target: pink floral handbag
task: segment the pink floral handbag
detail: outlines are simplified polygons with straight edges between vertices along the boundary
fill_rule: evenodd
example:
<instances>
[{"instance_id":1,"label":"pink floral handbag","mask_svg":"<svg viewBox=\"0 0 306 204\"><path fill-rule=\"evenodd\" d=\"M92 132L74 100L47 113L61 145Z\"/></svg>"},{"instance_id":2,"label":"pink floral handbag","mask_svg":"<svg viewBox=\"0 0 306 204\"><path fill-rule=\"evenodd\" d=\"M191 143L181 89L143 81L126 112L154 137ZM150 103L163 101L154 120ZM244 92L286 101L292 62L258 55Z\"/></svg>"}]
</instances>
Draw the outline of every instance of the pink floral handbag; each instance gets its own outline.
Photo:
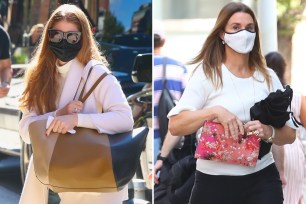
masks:
<instances>
[{"instance_id":1,"label":"pink floral handbag","mask_svg":"<svg viewBox=\"0 0 306 204\"><path fill-rule=\"evenodd\" d=\"M239 135L238 141L230 137L225 138L224 134L224 130L223 126L219 123L214 122L210 121L205 121L203 127L202 131L195 154L195 158L199 159L219 161L234 164L254 167L257 161L260 147L260 139L254 134L243 135Z\"/></svg>"}]
</instances>

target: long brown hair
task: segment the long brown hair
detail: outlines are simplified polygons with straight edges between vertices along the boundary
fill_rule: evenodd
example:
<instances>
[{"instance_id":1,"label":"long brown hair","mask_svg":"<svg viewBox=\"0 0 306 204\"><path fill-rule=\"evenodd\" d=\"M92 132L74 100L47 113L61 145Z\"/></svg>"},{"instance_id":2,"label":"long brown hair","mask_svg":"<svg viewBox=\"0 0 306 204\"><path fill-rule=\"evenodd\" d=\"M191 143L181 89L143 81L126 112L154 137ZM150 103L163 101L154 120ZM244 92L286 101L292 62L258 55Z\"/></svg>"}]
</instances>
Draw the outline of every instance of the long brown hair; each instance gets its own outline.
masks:
<instances>
[{"instance_id":1,"label":"long brown hair","mask_svg":"<svg viewBox=\"0 0 306 204\"><path fill-rule=\"evenodd\" d=\"M247 6L242 3L236 2L231 2L222 8L217 18L215 25L213 29L207 38L200 52L196 57L191 60L189 64L196 64L202 62L202 67L206 76L212 81L213 85L217 88L223 85L222 76L221 66L225 59L225 49L220 38L220 34L224 31L225 26L232 15L238 12L242 12L247 13L253 18L255 27L256 36L253 49L249 54L249 66L253 68L257 68L261 72L262 72L266 80L269 87L270 87L271 81L266 65L265 60L261 52L261 49L259 36L260 36L258 24L255 15L251 9Z\"/></svg>"},{"instance_id":2,"label":"long brown hair","mask_svg":"<svg viewBox=\"0 0 306 204\"><path fill-rule=\"evenodd\" d=\"M285 76L286 65L287 67L286 62L283 56L278 52L271 52L266 55L265 56L266 62L268 67L274 70L276 73L282 84L284 85L286 84L284 74Z\"/></svg>"},{"instance_id":3,"label":"long brown hair","mask_svg":"<svg viewBox=\"0 0 306 204\"><path fill-rule=\"evenodd\" d=\"M26 81L26 86L21 98L20 97L21 105L20 104L21 109L27 108L30 110L34 109L39 114L41 114L56 110L56 101L59 94L58 74L55 63L57 58L53 52L48 47L49 38L47 30L52 28L60 21L66 21L75 24L82 33L81 38L81 48L76 57L79 62L85 66L91 59L102 61L106 66L107 63L104 57L102 57L95 40L94 39L89 22L82 10L74 5L65 4L58 7L52 14L45 26L40 43L32 59L26 74L25 83Z\"/></svg>"}]
</instances>

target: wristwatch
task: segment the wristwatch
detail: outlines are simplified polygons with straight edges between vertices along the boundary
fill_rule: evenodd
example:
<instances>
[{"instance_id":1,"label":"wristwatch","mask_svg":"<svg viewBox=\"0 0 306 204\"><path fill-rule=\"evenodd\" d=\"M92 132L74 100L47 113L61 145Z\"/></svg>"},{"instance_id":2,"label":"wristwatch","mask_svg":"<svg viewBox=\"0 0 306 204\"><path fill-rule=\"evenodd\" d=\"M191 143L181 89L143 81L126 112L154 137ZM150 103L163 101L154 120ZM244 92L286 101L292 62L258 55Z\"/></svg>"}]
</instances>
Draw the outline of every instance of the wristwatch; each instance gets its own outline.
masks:
<instances>
[{"instance_id":1,"label":"wristwatch","mask_svg":"<svg viewBox=\"0 0 306 204\"><path fill-rule=\"evenodd\" d=\"M164 162L167 158L160 155L162 154L160 152L157 156L157 160L160 160Z\"/></svg>"}]
</instances>

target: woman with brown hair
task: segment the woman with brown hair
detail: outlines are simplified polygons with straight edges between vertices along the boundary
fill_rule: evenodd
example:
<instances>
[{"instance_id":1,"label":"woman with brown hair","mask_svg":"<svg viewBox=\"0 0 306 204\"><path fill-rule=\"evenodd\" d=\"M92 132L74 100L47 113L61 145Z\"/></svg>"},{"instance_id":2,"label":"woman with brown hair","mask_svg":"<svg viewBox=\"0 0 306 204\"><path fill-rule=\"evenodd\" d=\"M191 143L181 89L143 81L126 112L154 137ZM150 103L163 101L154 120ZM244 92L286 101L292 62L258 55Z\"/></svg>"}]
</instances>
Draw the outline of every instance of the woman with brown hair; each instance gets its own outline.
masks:
<instances>
[{"instance_id":1,"label":"woman with brown hair","mask_svg":"<svg viewBox=\"0 0 306 204\"><path fill-rule=\"evenodd\" d=\"M213 30L207 38L200 53L192 60L191 64L202 63L196 69L188 83L182 97L176 106L169 112L170 124L169 129L173 135L187 135L195 132L203 126L204 121L211 121L219 123L224 127L224 133L220 137L230 138L238 142L238 137L252 131L260 140L281 145L291 143L295 140L295 130L285 125L282 129L263 124L258 120L251 121L250 114L250 108L257 102L267 97L269 93L283 88L277 76L272 70L267 68L261 52L258 23L252 10L247 6L241 3L232 2L223 7L219 14ZM269 150L262 158L257 160L256 166L248 166L228 163L224 161L217 161L208 159L198 159L195 182L190 200L190 204L204 203L208 204L239 203L255 204L260 203L279 204L283 203L283 197L281 183L278 172L275 166L272 154Z\"/></svg>"},{"instance_id":2,"label":"woman with brown hair","mask_svg":"<svg viewBox=\"0 0 306 204\"><path fill-rule=\"evenodd\" d=\"M46 131L46 137L52 132L64 134L75 127L84 127L94 129L101 133L113 134L117 133L130 131L133 127L133 120L130 108L119 84L115 77L111 75L107 75L88 98L85 103L77 100L81 90L78 87L78 83L82 88L88 75L89 69L94 66L86 84L85 91L89 90L97 79L104 73L109 71L107 67L107 62L101 54L93 37L89 23L84 13L77 6L65 4L59 7L53 12L44 29L41 41L33 58L26 76L26 87L20 100L23 113L19 126L20 135L26 143L30 143L28 128L31 122L48 118L53 115L54 119ZM76 203L121 203L128 198L127 187L122 190L117 192L101 193L77 192L70 192L58 193L61 199L61 203L65 204ZM34 166L31 158L27 175L21 197L20 203L25 204L38 204L47 203L47 187L40 183L36 177L34 171Z\"/></svg>"}]
</instances>

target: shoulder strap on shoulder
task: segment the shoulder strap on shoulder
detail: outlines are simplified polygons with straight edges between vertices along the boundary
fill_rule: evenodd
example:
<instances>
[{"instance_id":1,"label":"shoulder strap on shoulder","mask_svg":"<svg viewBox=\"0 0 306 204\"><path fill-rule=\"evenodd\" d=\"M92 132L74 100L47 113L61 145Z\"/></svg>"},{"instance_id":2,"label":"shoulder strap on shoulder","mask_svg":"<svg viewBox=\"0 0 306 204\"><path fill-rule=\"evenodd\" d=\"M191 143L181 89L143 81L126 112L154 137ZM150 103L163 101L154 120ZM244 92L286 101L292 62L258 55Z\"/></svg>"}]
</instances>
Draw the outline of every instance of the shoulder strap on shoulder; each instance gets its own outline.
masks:
<instances>
[{"instance_id":1,"label":"shoulder strap on shoulder","mask_svg":"<svg viewBox=\"0 0 306 204\"><path fill-rule=\"evenodd\" d=\"M80 95L78 99L80 101L84 103L89 96L94 90L97 86L104 78L105 76L109 74L110 73L106 71L106 72L99 77L87 93L84 95L85 88L89 77L94 67L94 66L98 65L102 65L100 64L96 64L94 65L89 69L88 74L85 81L84 85L80 93ZM77 98L76 97L76 95L79 89L82 79L83 78L81 78L77 88L77 90L75 94L73 99Z\"/></svg>"},{"instance_id":2,"label":"shoulder strap on shoulder","mask_svg":"<svg viewBox=\"0 0 306 204\"><path fill-rule=\"evenodd\" d=\"M166 86L167 81L166 77L166 73L167 59L165 56L163 59L163 71L162 80L163 90Z\"/></svg>"},{"instance_id":3,"label":"shoulder strap on shoulder","mask_svg":"<svg viewBox=\"0 0 306 204\"><path fill-rule=\"evenodd\" d=\"M93 85L90 89L84 96L83 98L83 94L80 95L79 99L83 104L89 96L94 90L97 86L97 85L110 73L106 72L100 76ZM83 88L82 92L83 92L84 88ZM85 87L85 85L83 86Z\"/></svg>"}]
</instances>

